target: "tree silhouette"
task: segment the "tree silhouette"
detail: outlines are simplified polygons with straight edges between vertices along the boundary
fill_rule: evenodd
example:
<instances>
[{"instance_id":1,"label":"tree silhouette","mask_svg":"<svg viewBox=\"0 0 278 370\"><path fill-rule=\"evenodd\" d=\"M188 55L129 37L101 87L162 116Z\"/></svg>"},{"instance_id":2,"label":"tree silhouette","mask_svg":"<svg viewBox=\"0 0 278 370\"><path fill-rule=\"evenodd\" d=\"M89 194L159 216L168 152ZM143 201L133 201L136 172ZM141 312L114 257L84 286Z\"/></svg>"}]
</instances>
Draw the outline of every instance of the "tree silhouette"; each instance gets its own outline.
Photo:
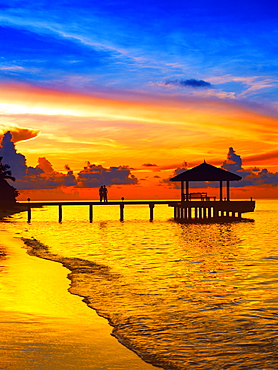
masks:
<instances>
[{"instance_id":1,"label":"tree silhouette","mask_svg":"<svg viewBox=\"0 0 278 370\"><path fill-rule=\"evenodd\" d=\"M15 181L15 179L12 175L11 177L11 171L9 170L10 166L7 164L2 164L2 161L3 157L0 157L0 177L1 181L2 179L4 180L9 179L13 181Z\"/></svg>"},{"instance_id":2,"label":"tree silhouette","mask_svg":"<svg viewBox=\"0 0 278 370\"><path fill-rule=\"evenodd\" d=\"M12 204L16 203L16 198L19 194L17 190L6 181L6 180L10 180L15 181L15 178L13 177L8 164L2 164L2 161L3 157L0 157L0 207L3 206L8 206Z\"/></svg>"}]
</instances>

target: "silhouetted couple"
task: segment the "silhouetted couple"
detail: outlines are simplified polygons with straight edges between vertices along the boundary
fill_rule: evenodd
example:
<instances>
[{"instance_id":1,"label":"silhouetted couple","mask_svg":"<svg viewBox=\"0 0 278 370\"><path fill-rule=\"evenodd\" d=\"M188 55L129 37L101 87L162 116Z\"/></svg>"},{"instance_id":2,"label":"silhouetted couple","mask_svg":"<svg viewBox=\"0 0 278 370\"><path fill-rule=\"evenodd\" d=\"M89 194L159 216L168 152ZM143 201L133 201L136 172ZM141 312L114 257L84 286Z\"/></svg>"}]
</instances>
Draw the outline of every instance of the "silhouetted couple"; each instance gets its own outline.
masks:
<instances>
[{"instance_id":1,"label":"silhouetted couple","mask_svg":"<svg viewBox=\"0 0 278 370\"><path fill-rule=\"evenodd\" d=\"M100 201L101 203L103 199L104 202L108 202L107 196L108 192L108 190L104 184L103 187L102 185L99 189L99 193Z\"/></svg>"}]
</instances>

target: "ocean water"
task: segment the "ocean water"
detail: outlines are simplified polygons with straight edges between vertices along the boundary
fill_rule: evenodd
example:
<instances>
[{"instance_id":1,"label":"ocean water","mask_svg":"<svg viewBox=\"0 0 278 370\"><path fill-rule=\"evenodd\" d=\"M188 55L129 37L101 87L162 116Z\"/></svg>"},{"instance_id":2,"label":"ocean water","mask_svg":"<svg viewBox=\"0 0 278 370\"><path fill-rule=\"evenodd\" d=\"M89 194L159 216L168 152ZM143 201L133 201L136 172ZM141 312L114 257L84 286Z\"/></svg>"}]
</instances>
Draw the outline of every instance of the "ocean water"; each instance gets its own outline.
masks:
<instances>
[{"instance_id":1,"label":"ocean water","mask_svg":"<svg viewBox=\"0 0 278 370\"><path fill-rule=\"evenodd\" d=\"M121 343L138 353L144 360L165 369L278 369L278 200L258 200L254 213L244 214L254 221L219 224L180 224L172 221L173 209L163 205L155 207L154 221L149 223L149 206L125 206L125 222L119 222L119 206L94 206L94 223L88 222L88 206L74 206L64 207L63 223L58 224L58 207L48 207L32 210L32 223L26 223L27 213L16 214L2 227L21 235L36 255L61 262L71 270L71 292L84 297L87 304L108 320L114 329L113 333Z\"/></svg>"}]
</instances>

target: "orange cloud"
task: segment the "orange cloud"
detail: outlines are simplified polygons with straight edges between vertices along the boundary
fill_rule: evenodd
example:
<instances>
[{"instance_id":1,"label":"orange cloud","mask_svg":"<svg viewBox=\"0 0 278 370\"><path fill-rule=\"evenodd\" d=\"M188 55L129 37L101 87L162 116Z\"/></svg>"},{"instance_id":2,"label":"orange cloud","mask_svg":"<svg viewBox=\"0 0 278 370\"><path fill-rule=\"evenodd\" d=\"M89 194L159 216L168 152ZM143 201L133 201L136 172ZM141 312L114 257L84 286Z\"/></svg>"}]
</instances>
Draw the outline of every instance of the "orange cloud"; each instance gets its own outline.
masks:
<instances>
[{"instance_id":1,"label":"orange cloud","mask_svg":"<svg viewBox=\"0 0 278 370\"><path fill-rule=\"evenodd\" d=\"M277 162L278 156L278 150L274 150L274 151L267 152L253 155L248 156L244 158L244 162L247 163L261 162L261 161L265 162L267 159L267 161L271 159L272 160L277 160L274 162Z\"/></svg>"},{"instance_id":2,"label":"orange cloud","mask_svg":"<svg viewBox=\"0 0 278 370\"><path fill-rule=\"evenodd\" d=\"M40 132L39 130L29 129L30 128L16 127L17 126L6 124L8 125L0 125L0 142L3 135L3 134L9 131L12 135L12 140L15 144L16 143L20 141L24 141L32 139L38 136Z\"/></svg>"},{"instance_id":3,"label":"orange cloud","mask_svg":"<svg viewBox=\"0 0 278 370\"><path fill-rule=\"evenodd\" d=\"M37 157L46 156L56 168L62 169L67 162L74 170L78 170L86 161L107 166L129 165L131 167L140 167L142 163L155 163L160 168L173 168L171 164L186 161L191 165L200 163L205 159L212 164L222 160L231 145L241 153L243 158L254 156L254 150L259 162L260 154L264 155L267 162L266 153L274 153L277 147L278 119L249 106L230 101L179 97L180 98L162 96L156 97L140 94L122 92L115 96L111 93L97 92L86 95L15 84L2 84L1 111L0 124L8 119L15 125L32 127L35 131L40 130L41 134L37 139L29 143L19 142L20 151L26 155L27 160L36 163ZM276 158L269 158L269 164Z\"/></svg>"}]
</instances>

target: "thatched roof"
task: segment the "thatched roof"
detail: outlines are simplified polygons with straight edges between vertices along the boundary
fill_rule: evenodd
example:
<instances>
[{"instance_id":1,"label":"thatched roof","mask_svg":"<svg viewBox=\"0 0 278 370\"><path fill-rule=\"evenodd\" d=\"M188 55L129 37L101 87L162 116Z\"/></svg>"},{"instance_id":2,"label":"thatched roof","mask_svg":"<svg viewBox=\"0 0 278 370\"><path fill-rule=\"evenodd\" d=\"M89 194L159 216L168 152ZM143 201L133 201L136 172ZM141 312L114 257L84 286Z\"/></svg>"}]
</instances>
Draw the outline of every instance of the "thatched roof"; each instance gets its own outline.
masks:
<instances>
[{"instance_id":1,"label":"thatched roof","mask_svg":"<svg viewBox=\"0 0 278 370\"><path fill-rule=\"evenodd\" d=\"M201 164L174 177L169 180L172 181L238 181L242 177L235 174L217 167L210 165L205 162Z\"/></svg>"}]
</instances>

